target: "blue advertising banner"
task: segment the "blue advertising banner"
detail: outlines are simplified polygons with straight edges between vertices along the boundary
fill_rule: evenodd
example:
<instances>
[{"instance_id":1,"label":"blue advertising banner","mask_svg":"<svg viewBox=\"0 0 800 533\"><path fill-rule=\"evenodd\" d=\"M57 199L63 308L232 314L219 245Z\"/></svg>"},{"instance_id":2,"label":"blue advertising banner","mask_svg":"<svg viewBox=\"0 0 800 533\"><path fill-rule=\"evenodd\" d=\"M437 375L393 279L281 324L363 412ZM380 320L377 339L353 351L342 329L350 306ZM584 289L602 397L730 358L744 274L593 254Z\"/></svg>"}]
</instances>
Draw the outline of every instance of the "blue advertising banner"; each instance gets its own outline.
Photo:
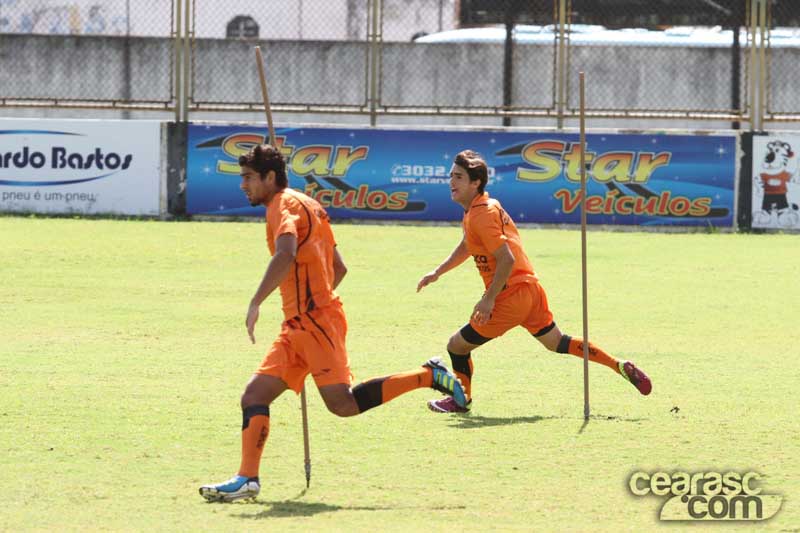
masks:
<instances>
[{"instance_id":1,"label":"blue advertising banner","mask_svg":"<svg viewBox=\"0 0 800 533\"><path fill-rule=\"evenodd\" d=\"M287 159L290 186L316 198L334 218L459 221L464 211L450 199L448 177L454 154L467 148L479 151L488 163L491 177L486 191L499 200L517 222L580 224L580 146L577 133L476 131L471 132L354 128L296 128L277 128L276 143ZM730 135L607 134L587 134L587 220L592 224L715 226L732 226L736 167L736 136ZM264 207L251 207L239 187L238 157L266 138L264 127L191 124L188 135L187 213L193 214L239 216L263 216Z\"/></svg>"}]
</instances>

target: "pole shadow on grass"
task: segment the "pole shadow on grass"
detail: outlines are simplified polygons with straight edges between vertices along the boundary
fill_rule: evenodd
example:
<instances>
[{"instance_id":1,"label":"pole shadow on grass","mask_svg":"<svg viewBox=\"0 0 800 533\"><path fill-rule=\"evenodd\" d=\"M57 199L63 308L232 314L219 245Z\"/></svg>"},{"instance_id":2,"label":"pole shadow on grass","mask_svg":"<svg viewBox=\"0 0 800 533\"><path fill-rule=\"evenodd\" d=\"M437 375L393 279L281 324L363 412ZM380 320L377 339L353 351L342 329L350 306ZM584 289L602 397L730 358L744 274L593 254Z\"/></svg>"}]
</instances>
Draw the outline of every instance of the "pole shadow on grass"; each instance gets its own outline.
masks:
<instances>
[{"instance_id":1,"label":"pole shadow on grass","mask_svg":"<svg viewBox=\"0 0 800 533\"><path fill-rule=\"evenodd\" d=\"M427 507L381 506L373 505L338 505L319 502L305 502L292 499L288 500L270 502L257 500L243 505L266 507L263 511L251 513L243 513L231 515L236 518L254 520L271 518L308 517L321 513L341 511L396 511L402 509L418 511L435 511L445 509L459 510L468 508L464 506L451 506L443 507L439 506Z\"/></svg>"},{"instance_id":2,"label":"pole shadow on grass","mask_svg":"<svg viewBox=\"0 0 800 533\"><path fill-rule=\"evenodd\" d=\"M607 421L626 422L632 422L634 423L643 421L648 419L642 418L630 418L619 416L613 415L591 414L588 419L584 418L581 426L579 430L578 429L578 434L582 434L587 427L590 421L591 420L599 422Z\"/></svg>"}]
</instances>

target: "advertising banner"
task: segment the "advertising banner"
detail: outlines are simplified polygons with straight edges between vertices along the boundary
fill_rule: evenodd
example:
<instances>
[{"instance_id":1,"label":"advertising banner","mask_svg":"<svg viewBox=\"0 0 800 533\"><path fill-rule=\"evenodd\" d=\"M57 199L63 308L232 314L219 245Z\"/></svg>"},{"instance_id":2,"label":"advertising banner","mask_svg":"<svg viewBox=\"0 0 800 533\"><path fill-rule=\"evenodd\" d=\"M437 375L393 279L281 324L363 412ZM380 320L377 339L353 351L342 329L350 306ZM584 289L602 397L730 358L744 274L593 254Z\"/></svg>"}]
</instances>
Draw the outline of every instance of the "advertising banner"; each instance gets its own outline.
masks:
<instances>
[{"instance_id":1,"label":"advertising banner","mask_svg":"<svg viewBox=\"0 0 800 533\"><path fill-rule=\"evenodd\" d=\"M500 200L508 213L520 223L580 224L580 147L577 134L546 132L452 131L339 128L277 128L276 143L287 159L290 186L317 198L333 218L460 221L464 211L450 199L449 172L455 154L467 148L480 152L489 164L490 176L487 192ZM728 135L607 134L587 134L587 210L589 224L732 226L736 169L736 136ZM265 139L265 128L194 124L188 129L187 210L190 214L240 216L263 215L263 207L250 207L239 187L238 157Z\"/></svg>"},{"instance_id":2,"label":"advertising banner","mask_svg":"<svg viewBox=\"0 0 800 533\"><path fill-rule=\"evenodd\" d=\"M0 123L0 212L153 215L160 215L160 154L161 146L160 123L156 121L125 121L2 119Z\"/></svg>"},{"instance_id":3,"label":"advertising banner","mask_svg":"<svg viewBox=\"0 0 800 533\"><path fill-rule=\"evenodd\" d=\"M798 172L798 159L797 150L800 150L800 134L779 134L753 135L752 164L752 228L800 229L800 214L797 209L800 204L800 172Z\"/></svg>"}]
</instances>

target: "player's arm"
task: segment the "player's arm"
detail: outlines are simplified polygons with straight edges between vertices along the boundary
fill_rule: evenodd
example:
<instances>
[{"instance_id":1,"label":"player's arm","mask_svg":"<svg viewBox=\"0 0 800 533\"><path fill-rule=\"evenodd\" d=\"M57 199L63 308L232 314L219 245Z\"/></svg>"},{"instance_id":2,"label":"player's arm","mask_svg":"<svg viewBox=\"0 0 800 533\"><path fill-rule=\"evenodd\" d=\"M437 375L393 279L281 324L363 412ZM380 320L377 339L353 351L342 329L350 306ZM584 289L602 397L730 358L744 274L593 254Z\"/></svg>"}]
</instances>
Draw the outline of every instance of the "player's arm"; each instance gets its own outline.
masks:
<instances>
[{"instance_id":1,"label":"player's arm","mask_svg":"<svg viewBox=\"0 0 800 533\"><path fill-rule=\"evenodd\" d=\"M258 318L260 305L280 284L287 275L295 261L297 250L297 236L291 233L284 233L277 238L275 244L275 250L260 284L250 302L246 320L246 325L251 342L255 343L254 328Z\"/></svg>"},{"instance_id":2,"label":"player's arm","mask_svg":"<svg viewBox=\"0 0 800 533\"><path fill-rule=\"evenodd\" d=\"M466 244L464 237L445 261L438 266L435 270L422 277L417 286L417 293L426 286L438 280L440 276L462 264L470 256Z\"/></svg>"},{"instance_id":3,"label":"player's arm","mask_svg":"<svg viewBox=\"0 0 800 533\"><path fill-rule=\"evenodd\" d=\"M504 243L492 253L497 263L492 281L479 302L476 305L473 312L473 316L479 324L484 324L489 320L496 298L504 288L512 271L515 260L513 253L507 243Z\"/></svg>"},{"instance_id":4,"label":"player's arm","mask_svg":"<svg viewBox=\"0 0 800 533\"><path fill-rule=\"evenodd\" d=\"M338 250L338 246L334 248L333 263L334 274L333 285L334 290L340 283L347 273L347 268Z\"/></svg>"}]
</instances>

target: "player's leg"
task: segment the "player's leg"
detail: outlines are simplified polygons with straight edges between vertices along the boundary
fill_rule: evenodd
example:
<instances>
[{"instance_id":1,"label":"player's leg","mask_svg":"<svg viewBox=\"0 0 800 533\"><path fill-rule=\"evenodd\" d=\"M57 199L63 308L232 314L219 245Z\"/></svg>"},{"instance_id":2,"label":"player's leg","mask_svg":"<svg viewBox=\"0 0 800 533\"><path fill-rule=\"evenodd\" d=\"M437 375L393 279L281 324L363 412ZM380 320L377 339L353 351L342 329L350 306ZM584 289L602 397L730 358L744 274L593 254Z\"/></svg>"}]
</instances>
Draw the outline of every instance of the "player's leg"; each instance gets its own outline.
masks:
<instances>
[{"instance_id":1,"label":"player's leg","mask_svg":"<svg viewBox=\"0 0 800 533\"><path fill-rule=\"evenodd\" d=\"M242 394L240 404L242 409L241 456L240 468L236 476L225 482L217 484L205 485L200 488L200 494L209 501L231 501L255 497L260 490L259 471L261 455L269 433L271 403L289 387L299 394L308 371L307 365L298 355L295 346L299 341L297 333L302 333L290 320L283 323L280 335L273 344Z\"/></svg>"},{"instance_id":2,"label":"player's leg","mask_svg":"<svg viewBox=\"0 0 800 533\"><path fill-rule=\"evenodd\" d=\"M641 394L648 395L652 389L652 385L648 376L631 361L619 360L610 355L590 341L588 349L589 361L606 366L633 384ZM568 354L583 358L583 339L563 334L553 321L550 326L533 334L536 339L549 350L554 352Z\"/></svg>"},{"instance_id":3,"label":"player's leg","mask_svg":"<svg viewBox=\"0 0 800 533\"><path fill-rule=\"evenodd\" d=\"M338 416L347 417L357 415L375 407L385 404L403 394L422 388L432 388L446 394L455 404L464 408L467 403L467 398L463 387L457 377L453 374L437 359L431 359L418 369L370 379L353 387L346 383L323 385L319 387L320 394L329 410Z\"/></svg>"},{"instance_id":4,"label":"player's leg","mask_svg":"<svg viewBox=\"0 0 800 533\"><path fill-rule=\"evenodd\" d=\"M269 405L287 388L286 383L279 378L270 375L254 374L242 394L240 403L242 411L241 450L241 461L237 475L222 483L201 486L199 490L201 495L208 500L229 502L246 498L254 498L260 492L259 468L262 452L269 433L270 412Z\"/></svg>"},{"instance_id":5,"label":"player's leg","mask_svg":"<svg viewBox=\"0 0 800 533\"><path fill-rule=\"evenodd\" d=\"M583 339L563 334L554 321L548 303L545 291L538 283L530 286L531 293L533 297L530 314L523 325L544 347L553 352L568 354L583 358ZM648 376L630 361L618 360L594 344L590 340L588 348L589 361L606 366L633 384L641 394L646 395L650 393L652 385Z\"/></svg>"},{"instance_id":6,"label":"player's leg","mask_svg":"<svg viewBox=\"0 0 800 533\"><path fill-rule=\"evenodd\" d=\"M328 409L336 415L345 417L359 414L418 388L430 387L450 395L463 406L466 402L466 396L457 378L437 360L430 360L418 369L371 379L350 388L351 376L346 348L347 321L341 305L337 302L308 313L301 318L301 326L311 334L302 349L313 378Z\"/></svg>"},{"instance_id":7,"label":"player's leg","mask_svg":"<svg viewBox=\"0 0 800 533\"><path fill-rule=\"evenodd\" d=\"M479 324L473 319L452 336L448 343L447 350L450 356L454 372L464 385L468 399L467 409L461 409L454 405L452 400L446 398L428 401L428 406L430 410L441 413L454 412L464 412L470 408L472 400L472 386L474 374L474 365L471 355L473 350L493 339L501 336L507 331L521 324L527 315L531 297L527 292L525 283L508 288L496 302L489 320L484 324Z\"/></svg>"},{"instance_id":8,"label":"player's leg","mask_svg":"<svg viewBox=\"0 0 800 533\"><path fill-rule=\"evenodd\" d=\"M281 379L272 375L255 374L250 381L241 399L241 406L243 415L242 424L242 457L238 474L247 477L258 477L261 455L269 433L270 412L269 407L274 400L287 389L286 383Z\"/></svg>"},{"instance_id":9,"label":"player's leg","mask_svg":"<svg viewBox=\"0 0 800 533\"><path fill-rule=\"evenodd\" d=\"M467 412L471 403L471 389L474 364L470 352L492 339L479 335L472 326L468 323L450 337L446 348L451 360L453 372L460 381L464 389L467 400L467 407L459 407L451 397L429 400L428 405L430 410L441 413L456 412Z\"/></svg>"},{"instance_id":10,"label":"player's leg","mask_svg":"<svg viewBox=\"0 0 800 533\"><path fill-rule=\"evenodd\" d=\"M549 350L554 352L573 355L582 358L583 356L583 339L563 334L554 321L550 325L534 333L533 336L545 347ZM618 360L590 342L589 345L589 361L601 364L610 368L616 372L620 373Z\"/></svg>"}]
</instances>

